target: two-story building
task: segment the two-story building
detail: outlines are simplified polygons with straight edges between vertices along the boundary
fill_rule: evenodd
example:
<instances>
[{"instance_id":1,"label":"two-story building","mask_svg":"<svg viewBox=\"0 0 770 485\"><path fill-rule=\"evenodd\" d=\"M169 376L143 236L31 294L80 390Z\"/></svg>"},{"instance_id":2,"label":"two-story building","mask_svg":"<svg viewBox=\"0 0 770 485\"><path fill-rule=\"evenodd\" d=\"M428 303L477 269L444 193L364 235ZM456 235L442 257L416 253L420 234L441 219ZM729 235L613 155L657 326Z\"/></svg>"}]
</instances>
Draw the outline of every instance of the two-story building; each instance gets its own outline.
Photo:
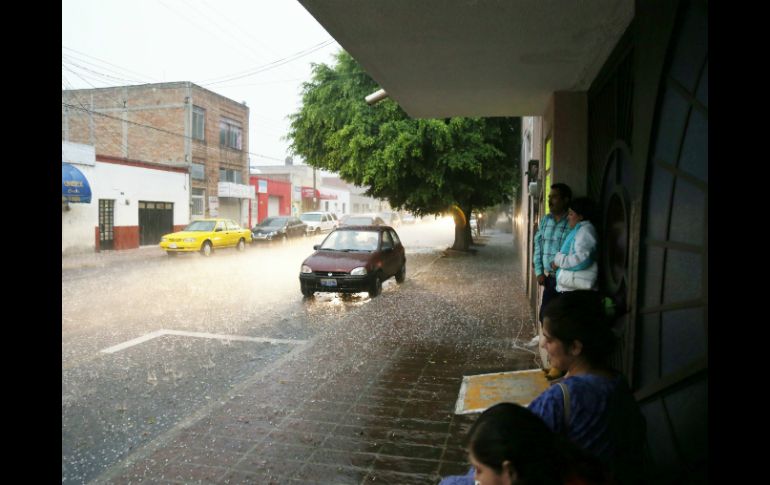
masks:
<instances>
[{"instance_id":1,"label":"two-story building","mask_svg":"<svg viewBox=\"0 0 770 485\"><path fill-rule=\"evenodd\" d=\"M135 217L128 217L119 232L138 244L156 244L160 234L186 224L192 219L207 217L226 217L248 226L249 201L255 198L253 187L248 184L248 127L249 107L189 82L174 82L141 85L62 91L62 141L94 146L97 161L101 158L115 165L166 167L184 170L188 175L184 188L187 193L187 201L181 204L163 200L137 200ZM150 224L163 227L152 227L152 238L143 237L144 227ZM116 248L136 247L133 243L115 243ZM157 170L143 175L148 183ZM99 218L108 217L107 212L100 209ZM97 232L102 233L94 220Z\"/></svg>"}]
</instances>

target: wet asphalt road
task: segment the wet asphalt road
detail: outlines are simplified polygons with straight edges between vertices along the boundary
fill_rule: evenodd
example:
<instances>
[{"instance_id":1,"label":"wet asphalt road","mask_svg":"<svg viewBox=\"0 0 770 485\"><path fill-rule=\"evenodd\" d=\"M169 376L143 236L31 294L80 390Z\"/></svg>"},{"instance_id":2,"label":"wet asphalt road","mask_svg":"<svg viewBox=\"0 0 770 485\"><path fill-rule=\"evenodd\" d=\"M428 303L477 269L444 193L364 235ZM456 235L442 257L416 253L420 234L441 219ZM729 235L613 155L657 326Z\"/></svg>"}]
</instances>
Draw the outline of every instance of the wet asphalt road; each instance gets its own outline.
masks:
<instances>
[{"instance_id":1,"label":"wet asphalt road","mask_svg":"<svg viewBox=\"0 0 770 485\"><path fill-rule=\"evenodd\" d=\"M138 448L169 429L200 408L223 399L227 392L244 380L270 367L292 351L301 351L303 345L341 319L355 313L371 301L365 293L348 297L318 293L314 299L303 299L299 291L298 274L301 261L312 252L312 245L321 241L323 236L293 241L285 245L255 246L240 254L226 249L207 259L194 254L179 257L125 262L112 266L66 270L62 274L62 483L85 483ZM453 239L453 225L445 221L433 221L396 229L407 249L407 278L428 268ZM184 334L162 334L108 354L101 351L162 330L188 333ZM383 294L401 291L392 278L383 284ZM231 340L235 336L254 340Z\"/></svg>"}]
</instances>

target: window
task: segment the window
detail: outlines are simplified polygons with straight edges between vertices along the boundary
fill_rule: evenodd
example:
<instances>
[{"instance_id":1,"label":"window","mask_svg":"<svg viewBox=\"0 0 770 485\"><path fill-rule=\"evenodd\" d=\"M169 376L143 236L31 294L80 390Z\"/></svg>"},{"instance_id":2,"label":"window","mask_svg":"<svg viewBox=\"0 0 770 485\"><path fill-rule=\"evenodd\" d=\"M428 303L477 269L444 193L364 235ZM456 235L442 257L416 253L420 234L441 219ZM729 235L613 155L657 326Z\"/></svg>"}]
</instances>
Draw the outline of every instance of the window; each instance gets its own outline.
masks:
<instances>
[{"instance_id":1,"label":"window","mask_svg":"<svg viewBox=\"0 0 770 485\"><path fill-rule=\"evenodd\" d=\"M243 179L241 170L226 169L220 168L219 173L219 182L230 182L242 184Z\"/></svg>"},{"instance_id":2,"label":"window","mask_svg":"<svg viewBox=\"0 0 770 485\"><path fill-rule=\"evenodd\" d=\"M391 231L388 231L391 236L393 240L396 245L400 245L401 244L400 240L395 232Z\"/></svg>"},{"instance_id":3,"label":"window","mask_svg":"<svg viewBox=\"0 0 770 485\"><path fill-rule=\"evenodd\" d=\"M197 163L193 162L191 166L191 175L194 180L205 180L205 164Z\"/></svg>"},{"instance_id":4,"label":"window","mask_svg":"<svg viewBox=\"0 0 770 485\"><path fill-rule=\"evenodd\" d=\"M193 188L192 191L192 216L205 216L205 190Z\"/></svg>"},{"instance_id":5,"label":"window","mask_svg":"<svg viewBox=\"0 0 770 485\"><path fill-rule=\"evenodd\" d=\"M393 246L393 241L389 233L390 232L384 231L382 234L382 249L393 249L394 245Z\"/></svg>"},{"instance_id":6,"label":"window","mask_svg":"<svg viewBox=\"0 0 770 485\"><path fill-rule=\"evenodd\" d=\"M194 105L193 110L193 115L192 134L193 138L198 140L205 141L205 110Z\"/></svg>"},{"instance_id":7,"label":"window","mask_svg":"<svg viewBox=\"0 0 770 485\"><path fill-rule=\"evenodd\" d=\"M220 120L220 145L235 149L242 150L242 130L240 124L236 121L225 119Z\"/></svg>"}]
</instances>

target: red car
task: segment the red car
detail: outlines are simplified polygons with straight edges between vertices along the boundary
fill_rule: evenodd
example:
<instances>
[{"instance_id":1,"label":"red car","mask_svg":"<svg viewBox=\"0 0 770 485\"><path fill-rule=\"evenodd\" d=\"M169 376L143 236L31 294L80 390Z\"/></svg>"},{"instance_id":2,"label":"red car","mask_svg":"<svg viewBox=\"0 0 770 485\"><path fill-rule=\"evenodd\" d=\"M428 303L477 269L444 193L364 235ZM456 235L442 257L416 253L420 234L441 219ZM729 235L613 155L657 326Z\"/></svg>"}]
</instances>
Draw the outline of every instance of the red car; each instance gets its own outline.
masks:
<instances>
[{"instance_id":1,"label":"red car","mask_svg":"<svg viewBox=\"0 0 770 485\"><path fill-rule=\"evenodd\" d=\"M321 244L314 246L315 252L303 262L299 278L302 294L306 297L312 297L315 291L350 293L367 291L371 298L381 294L382 282L394 275L398 284L405 280L406 266L405 250L395 230L388 226L343 226L331 232Z\"/></svg>"}]
</instances>

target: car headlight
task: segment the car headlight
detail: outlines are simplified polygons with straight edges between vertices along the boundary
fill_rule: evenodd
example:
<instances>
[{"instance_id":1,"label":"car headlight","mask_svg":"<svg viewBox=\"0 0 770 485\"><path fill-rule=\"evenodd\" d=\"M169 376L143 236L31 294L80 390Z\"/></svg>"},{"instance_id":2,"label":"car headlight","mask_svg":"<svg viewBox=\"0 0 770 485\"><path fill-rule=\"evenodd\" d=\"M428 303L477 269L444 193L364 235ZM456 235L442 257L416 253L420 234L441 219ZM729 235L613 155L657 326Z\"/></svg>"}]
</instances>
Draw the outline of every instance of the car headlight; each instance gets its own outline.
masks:
<instances>
[{"instance_id":1,"label":"car headlight","mask_svg":"<svg viewBox=\"0 0 770 485\"><path fill-rule=\"evenodd\" d=\"M364 267L356 267L358 268L354 268L350 273L352 275L366 275L367 273L367 269Z\"/></svg>"},{"instance_id":2,"label":"car headlight","mask_svg":"<svg viewBox=\"0 0 770 485\"><path fill-rule=\"evenodd\" d=\"M196 241L196 239L194 238L184 238L183 241L186 242L191 243Z\"/></svg>"},{"instance_id":3,"label":"car headlight","mask_svg":"<svg viewBox=\"0 0 770 485\"><path fill-rule=\"evenodd\" d=\"M312 269L308 266L306 265L302 265L301 269L301 273L306 274L312 273Z\"/></svg>"},{"instance_id":4,"label":"car headlight","mask_svg":"<svg viewBox=\"0 0 770 485\"><path fill-rule=\"evenodd\" d=\"M278 232L276 231L272 231L267 235L269 236L273 236L277 235Z\"/></svg>"}]
</instances>

